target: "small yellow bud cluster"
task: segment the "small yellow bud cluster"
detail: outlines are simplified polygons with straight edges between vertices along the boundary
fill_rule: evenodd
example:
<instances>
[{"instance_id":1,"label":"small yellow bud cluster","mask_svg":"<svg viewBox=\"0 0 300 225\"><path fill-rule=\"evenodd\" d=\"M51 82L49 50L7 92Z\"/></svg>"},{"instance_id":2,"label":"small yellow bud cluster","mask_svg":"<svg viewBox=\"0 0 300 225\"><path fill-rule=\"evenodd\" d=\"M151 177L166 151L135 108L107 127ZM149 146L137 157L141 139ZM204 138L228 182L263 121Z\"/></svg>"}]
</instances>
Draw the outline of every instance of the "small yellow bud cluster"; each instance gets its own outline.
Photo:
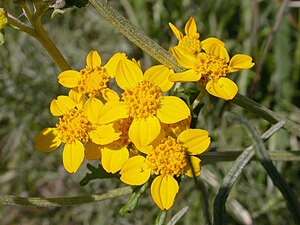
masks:
<instances>
[{"instance_id":1,"label":"small yellow bud cluster","mask_svg":"<svg viewBox=\"0 0 300 225\"><path fill-rule=\"evenodd\" d=\"M0 30L4 28L7 24L7 22L8 22L6 13L3 8L0 8Z\"/></svg>"}]
</instances>

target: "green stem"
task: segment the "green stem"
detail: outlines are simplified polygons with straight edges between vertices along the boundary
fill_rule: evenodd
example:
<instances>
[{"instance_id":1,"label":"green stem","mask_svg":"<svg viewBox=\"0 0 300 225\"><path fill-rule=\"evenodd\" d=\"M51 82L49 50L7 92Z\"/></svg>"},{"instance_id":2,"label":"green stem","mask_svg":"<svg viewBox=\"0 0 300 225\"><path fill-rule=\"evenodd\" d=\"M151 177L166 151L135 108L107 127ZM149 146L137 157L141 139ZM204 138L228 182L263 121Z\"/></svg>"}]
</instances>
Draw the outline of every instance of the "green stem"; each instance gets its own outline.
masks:
<instances>
[{"instance_id":1,"label":"green stem","mask_svg":"<svg viewBox=\"0 0 300 225\"><path fill-rule=\"evenodd\" d=\"M182 71L182 68L178 64L173 56L168 53L165 49L152 40L143 32L132 24L112 7L103 0L89 0L89 1L99 13L109 21L117 30L143 50L158 61L163 64L171 68L173 68L177 71Z\"/></svg>"},{"instance_id":2,"label":"green stem","mask_svg":"<svg viewBox=\"0 0 300 225\"><path fill-rule=\"evenodd\" d=\"M42 5L44 6L42 6L38 8L37 9L31 20L32 25L36 33L37 37L35 37L43 46L48 52L51 56L61 71L70 70L71 68L56 46L52 41L45 30L44 30L43 26L41 22L41 17L46 13L48 9L47 6Z\"/></svg>"},{"instance_id":3,"label":"green stem","mask_svg":"<svg viewBox=\"0 0 300 225\"><path fill-rule=\"evenodd\" d=\"M166 219L167 211L160 211L156 218L156 221L155 219L154 225L165 225L166 223Z\"/></svg>"},{"instance_id":4,"label":"green stem","mask_svg":"<svg viewBox=\"0 0 300 225\"><path fill-rule=\"evenodd\" d=\"M133 25L128 21L114 9L103 0L89 0L96 10L101 14L119 31L131 41L145 51L150 55L161 63L173 69L177 72L184 70L182 68L168 52L163 48L144 34L144 33ZM280 116L272 111L242 95L238 94L231 102L244 108L250 111L263 118L269 122L273 124L278 122L282 120L281 116ZM282 127L296 136L300 137L300 126L297 124L289 120L286 120L286 124Z\"/></svg>"},{"instance_id":5,"label":"green stem","mask_svg":"<svg viewBox=\"0 0 300 225\"><path fill-rule=\"evenodd\" d=\"M237 94L233 100L231 102L242 107L243 108L252 112L271 123L274 124L282 120L284 120L284 118L283 118L274 112L259 104L243 95L239 94ZM286 122L283 127L288 131L293 134L299 137L300 137L300 125L297 124L291 121L286 119Z\"/></svg>"},{"instance_id":6,"label":"green stem","mask_svg":"<svg viewBox=\"0 0 300 225\"><path fill-rule=\"evenodd\" d=\"M37 34L36 33L32 28L28 26L24 23L20 21L16 18L9 14L8 15L8 24L9 24L14 27L22 31L35 38L37 38Z\"/></svg>"},{"instance_id":7,"label":"green stem","mask_svg":"<svg viewBox=\"0 0 300 225\"><path fill-rule=\"evenodd\" d=\"M109 191L105 193L89 195L76 196L72 197L51 198L31 197L23 197L7 195L0 195L0 204L6 205L23 206L27 206L50 207L60 207L65 206L78 205L87 203L91 203L114 198L132 193L132 188L130 187L123 187L125 188L121 188Z\"/></svg>"}]
</instances>

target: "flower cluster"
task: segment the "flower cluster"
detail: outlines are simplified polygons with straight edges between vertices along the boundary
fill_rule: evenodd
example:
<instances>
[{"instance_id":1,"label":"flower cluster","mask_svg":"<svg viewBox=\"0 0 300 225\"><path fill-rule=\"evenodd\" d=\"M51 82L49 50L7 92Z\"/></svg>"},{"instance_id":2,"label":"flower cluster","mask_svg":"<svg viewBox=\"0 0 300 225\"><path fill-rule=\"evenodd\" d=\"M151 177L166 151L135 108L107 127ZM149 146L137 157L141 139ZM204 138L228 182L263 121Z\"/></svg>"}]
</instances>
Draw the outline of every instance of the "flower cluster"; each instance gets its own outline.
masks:
<instances>
[{"instance_id":1,"label":"flower cluster","mask_svg":"<svg viewBox=\"0 0 300 225\"><path fill-rule=\"evenodd\" d=\"M141 185L145 183L153 176L151 187L151 195L154 201L161 210L168 210L173 204L179 189L179 178L183 175L191 177L200 175L200 160L198 156L207 150L211 142L209 134L206 130L190 128L191 116L191 110L184 101L178 97L168 95L169 91L177 81L196 81L205 86L207 91L213 95L226 99L232 99L237 92L237 87L234 82L226 78L226 74L253 66L252 57L240 54L233 56L230 61L223 42L215 38L209 38L201 42L195 21L192 17L185 26L185 36L173 24L169 25L180 42L170 50L180 64L187 69L184 73L177 73L163 65L152 66L143 72L140 63L133 59L129 60L125 53L117 53L110 58L106 64L102 66L102 60L97 51L91 51L86 58L86 67L79 71L73 70L64 71L58 75L58 82L65 87L70 89L68 96L60 95L50 103L50 113L59 118L55 127L46 128L39 133L35 140L37 149L46 152L53 151L63 144L63 152L62 156L64 168L70 173L75 173L81 165L84 159L91 160L100 160L102 168L109 173L119 173L121 182L131 185ZM112 83L116 86L110 87Z\"/></svg>"},{"instance_id":2,"label":"flower cluster","mask_svg":"<svg viewBox=\"0 0 300 225\"><path fill-rule=\"evenodd\" d=\"M244 69L248 69L254 66L252 59L250 56L242 54L236 54L230 59L224 43L219 39L212 37L206 39L200 42L200 35L197 31L197 26L195 20L191 17L185 26L185 35L176 28L173 24L169 23L169 25L179 42L178 45L170 49L170 53L174 56L180 65L187 69L186 71L180 73L176 73L170 76L170 80L176 82L197 82L205 87L206 91L212 95L227 100L229 100L234 98L238 91L237 85L230 79L226 78L227 74L235 72Z\"/></svg>"}]
</instances>

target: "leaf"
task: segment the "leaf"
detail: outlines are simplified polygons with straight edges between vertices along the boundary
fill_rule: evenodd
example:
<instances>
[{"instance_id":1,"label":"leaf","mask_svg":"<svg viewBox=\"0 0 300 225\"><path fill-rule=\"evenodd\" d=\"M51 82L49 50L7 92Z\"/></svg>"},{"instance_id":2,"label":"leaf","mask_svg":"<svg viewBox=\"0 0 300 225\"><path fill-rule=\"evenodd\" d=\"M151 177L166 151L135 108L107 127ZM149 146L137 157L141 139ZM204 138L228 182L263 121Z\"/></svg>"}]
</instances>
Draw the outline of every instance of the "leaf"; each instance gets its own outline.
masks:
<instances>
[{"instance_id":1,"label":"leaf","mask_svg":"<svg viewBox=\"0 0 300 225\"><path fill-rule=\"evenodd\" d=\"M3 37L5 37L3 32L0 32L0 46L4 44L5 42L5 38Z\"/></svg>"},{"instance_id":2,"label":"leaf","mask_svg":"<svg viewBox=\"0 0 300 225\"><path fill-rule=\"evenodd\" d=\"M87 164L87 168L91 171L91 173L87 173L84 178L80 181L80 185L83 186L87 185L91 180L98 179L115 178L119 178L119 176L118 174L114 174L108 173L103 169L101 165L98 166L98 168L95 167L90 164Z\"/></svg>"}]
</instances>

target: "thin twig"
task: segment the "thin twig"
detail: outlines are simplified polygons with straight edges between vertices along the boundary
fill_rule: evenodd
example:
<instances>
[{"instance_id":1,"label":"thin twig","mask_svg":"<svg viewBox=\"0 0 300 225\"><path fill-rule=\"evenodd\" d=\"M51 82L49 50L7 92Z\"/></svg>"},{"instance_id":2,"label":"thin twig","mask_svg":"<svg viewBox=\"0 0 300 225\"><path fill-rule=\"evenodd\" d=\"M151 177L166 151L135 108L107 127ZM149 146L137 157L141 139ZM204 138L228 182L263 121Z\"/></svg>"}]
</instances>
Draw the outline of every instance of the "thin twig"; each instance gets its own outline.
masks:
<instances>
[{"instance_id":1,"label":"thin twig","mask_svg":"<svg viewBox=\"0 0 300 225\"><path fill-rule=\"evenodd\" d=\"M70 197L52 198L32 197L23 197L8 195L0 195L0 204L7 205L22 206L26 206L49 207L59 207L77 205L88 203L91 203L114 198L132 193L132 188L130 187L124 187L99 194L87 195L78 196Z\"/></svg>"}]
</instances>

